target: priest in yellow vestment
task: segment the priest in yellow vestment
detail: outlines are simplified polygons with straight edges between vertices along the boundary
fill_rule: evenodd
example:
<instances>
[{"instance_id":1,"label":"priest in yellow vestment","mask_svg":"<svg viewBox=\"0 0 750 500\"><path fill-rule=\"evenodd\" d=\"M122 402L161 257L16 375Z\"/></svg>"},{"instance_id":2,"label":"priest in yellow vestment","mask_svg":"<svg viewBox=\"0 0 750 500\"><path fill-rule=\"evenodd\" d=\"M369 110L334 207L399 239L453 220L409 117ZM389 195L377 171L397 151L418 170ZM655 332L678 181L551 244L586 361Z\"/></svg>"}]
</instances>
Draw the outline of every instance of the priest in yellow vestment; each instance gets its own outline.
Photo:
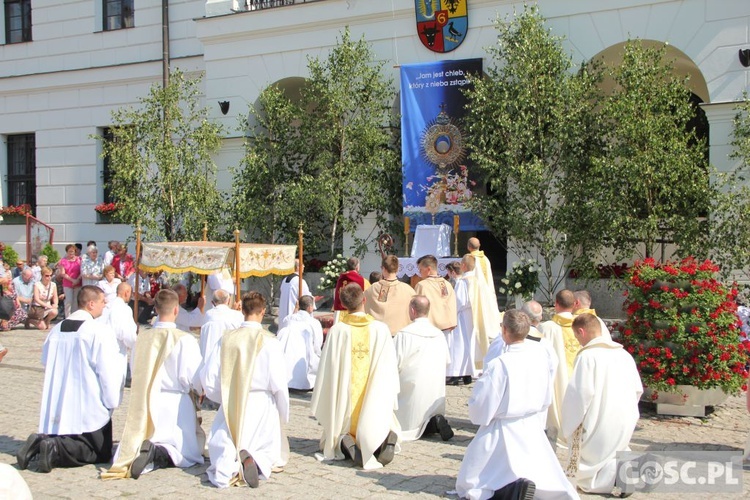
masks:
<instances>
[{"instance_id":1,"label":"priest in yellow vestment","mask_svg":"<svg viewBox=\"0 0 750 500\"><path fill-rule=\"evenodd\" d=\"M274 466L286 465L288 445L281 426L288 421L289 403L285 360L280 342L260 324L267 309L265 298L259 292L248 292L242 299L242 311L245 318L238 329L227 330L208 355L199 377L208 397L221 405L212 427L208 442L208 448L211 465L206 472L210 482L219 487L227 487L233 484L246 484L251 487L258 487L260 479L269 479Z\"/></svg>"},{"instance_id":2,"label":"priest in yellow vestment","mask_svg":"<svg viewBox=\"0 0 750 500\"><path fill-rule=\"evenodd\" d=\"M317 379L312 398L311 411L323 428L321 443L322 454L315 455L320 459L340 459L349 458L365 469L379 468L391 462L397 450L399 425L395 415L399 390L399 377L394 344L388 326L364 313L364 293L358 284L352 283L340 289L340 298L349 315L331 328L322 352Z\"/></svg>"},{"instance_id":3,"label":"priest in yellow vestment","mask_svg":"<svg viewBox=\"0 0 750 500\"><path fill-rule=\"evenodd\" d=\"M547 428L548 436L552 439L556 436L557 444L561 446L565 445L561 429L561 407L573 368L574 362L580 346L573 333L572 324L574 319L573 310L575 299L574 293L569 290L560 290L555 297L555 313L551 320L542 322L538 328L542 334L552 345L559 362L553 383L553 393L552 403L548 409Z\"/></svg>"},{"instance_id":4,"label":"priest in yellow vestment","mask_svg":"<svg viewBox=\"0 0 750 500\"><path fill-rule=\"evenodd\" d=\"M202 453L205 437L198 421L192 392L201 385L196 376L202 360L198 343L194 336L176 327L175 321L180 307L177 293L167 289L158 291L154 300L159 319L154 328L143 331L136 340L134 356L134 367L129 408L122 437L112 467L101 475L102 479L137 478L142 474L157 468L176 466L184 468L203 463Z\"/></svg>"}]
</instances>

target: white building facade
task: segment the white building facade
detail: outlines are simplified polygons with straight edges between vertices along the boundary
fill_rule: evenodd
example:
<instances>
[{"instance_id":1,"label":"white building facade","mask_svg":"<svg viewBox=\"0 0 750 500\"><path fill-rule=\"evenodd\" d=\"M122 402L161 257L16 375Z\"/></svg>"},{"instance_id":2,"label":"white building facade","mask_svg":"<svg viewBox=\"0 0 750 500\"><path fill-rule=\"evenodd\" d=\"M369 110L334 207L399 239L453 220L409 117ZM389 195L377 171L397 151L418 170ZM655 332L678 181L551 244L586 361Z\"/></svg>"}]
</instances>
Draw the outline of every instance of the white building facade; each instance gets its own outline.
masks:
<instances>
[{"instance_id":1,"label":"white building facade","mask_svg":"<svg viewBox=\"0 0 750 500\"><path fill-rule=\"evenodd\" d=\"M415 0L5 0L0 22L6 28L0 35L0 192L2 205L31 202L37 217L55 228L56 248L70 242L124 240L133 233L129 226L97 223L94 206L105 200L99 144L92 137L111 125L111 110L134 104L162 79L163 53L168 52L169 65L190 73L204 72L205 102L214 118L231 130L217 159L221 187L229 187L229 167L237 165L243 154L243 140L237 126L266 86L277 83L283 86L307 76L307 57L325 57L347 25L354 40L364 36L398 84L398 65L450 59L486 58L485 47L495 44L497 33L492 22L523 8L523 2L506 0L468 0L468 30L464 42L452 52L441 54L430 51L419 41L415 20ZM629 37L668 44L678 72L691 75L692 91L702 99L710 127L710 159L721 171L730 167L729 154L734 106L750 84L750 70L741 64L738 51L750 48L750 9L745 0L538 0L538 7L555 34L566 37L565 47L577 62L599 56L616 61L618 50ZM24 227L0 223L0 240L24 253ZM162 21L165 4L168 9L168 51L164 50ZM379 258L373 253L363 262L363 269L377 269ZM222 115L218 101L230 101L229 113Z\"/></svg>"}]
</instances>

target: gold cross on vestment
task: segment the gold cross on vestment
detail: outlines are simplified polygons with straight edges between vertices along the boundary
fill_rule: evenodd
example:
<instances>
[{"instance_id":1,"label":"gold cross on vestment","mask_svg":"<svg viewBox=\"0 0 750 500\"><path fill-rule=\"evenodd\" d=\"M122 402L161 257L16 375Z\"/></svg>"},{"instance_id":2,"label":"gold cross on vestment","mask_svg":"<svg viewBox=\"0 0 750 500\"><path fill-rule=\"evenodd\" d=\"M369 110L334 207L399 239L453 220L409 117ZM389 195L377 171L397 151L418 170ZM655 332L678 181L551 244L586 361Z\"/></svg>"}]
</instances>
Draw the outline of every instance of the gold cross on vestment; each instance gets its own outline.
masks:
<instances>
[{"instance_id":1,"label":"gold cross on vestment","mask_svg":"<svg viewBox=\"0 0 750 500\"><path fill-rule=\"evenodd\" d=\"M352 355L357 357L360 360L364 359L365 357L369 355L369 347L362 342L357 344L357 345L352 347Z\"/></svg>"}]
</instances>

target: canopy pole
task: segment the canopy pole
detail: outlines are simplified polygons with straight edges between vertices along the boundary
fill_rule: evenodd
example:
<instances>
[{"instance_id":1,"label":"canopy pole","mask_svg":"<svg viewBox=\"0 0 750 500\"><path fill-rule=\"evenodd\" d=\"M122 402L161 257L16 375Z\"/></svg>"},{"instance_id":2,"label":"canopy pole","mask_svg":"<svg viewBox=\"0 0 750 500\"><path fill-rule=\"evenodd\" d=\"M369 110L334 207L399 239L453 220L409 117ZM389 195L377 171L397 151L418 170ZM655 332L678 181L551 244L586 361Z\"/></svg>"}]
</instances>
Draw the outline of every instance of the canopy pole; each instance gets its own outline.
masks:
<instances>
[{"instance_id":1,"label":"canopy pole","mask_svg":"<svg viewBox=\"0 0 750 500\"><path fill-rule=\"evenodd\" d=\"M205 295L206 279L207 279L205 274L201 274L201 290L200 294L201 298L204 298L204 303L201 309L201 313L204 313L205 305ZM202 234L203 240L201 241L209 241L207 236L208 232L207 221L204 221L204 225L202 230Z\"/></svg>"},{"instance_id":2,"label":"canopy pole","mask_svg":"<svg viewBox=\"0 0 750 500\"><path fill-rule=\"evenodd\" d=\"M299 261L299 276L298 283L299 287L298 294L298 300L301 299L303 291L303 277L304 267L303 263L304 241L304 237L303 224L300 222L298 232L298 239Z\"/></svg>"},{"instance_id":3,"label":"canopy pole","mask_svg":"<svg viewBox=\"0 0 750 500\"><path fill-rule=\"evenodd\" d=\"M241 301L240 292L240 230L236 227L234 231L235 239L235 297L235 301Z\"/></svg>"},{"instance_id":4,"label":"canopy pole","mask_svg":"<svg viewBox=\"0 0 750 500\"><path fill-rule=\"evenodd\" d=\"M136 230L136 269L134 299L133 317L137 327L137 333L139 328L138 317L140 290L140 271L141 249L141 234L142 232L140 224L140 220L138 220Z\"/></svg>"}]
</instances>

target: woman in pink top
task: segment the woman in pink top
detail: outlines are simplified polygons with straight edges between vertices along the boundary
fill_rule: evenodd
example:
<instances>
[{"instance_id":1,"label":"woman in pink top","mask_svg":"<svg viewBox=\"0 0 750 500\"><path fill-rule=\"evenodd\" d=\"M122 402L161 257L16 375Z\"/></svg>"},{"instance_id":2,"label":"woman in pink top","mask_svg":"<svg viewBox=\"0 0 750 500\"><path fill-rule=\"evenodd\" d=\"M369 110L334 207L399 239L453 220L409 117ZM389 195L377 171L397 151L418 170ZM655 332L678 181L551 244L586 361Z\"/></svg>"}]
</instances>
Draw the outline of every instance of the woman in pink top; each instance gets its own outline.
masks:
<instances>
[{"instance_id":1,"label":"woman in pink top","mask_svg":"<svg viewBox=\"0 0 750 500\"><path fill-rule=\"evenodd\" d=\"M65 247L66 252L66 256L59 261L58 266L58 272L63 281L62 281L65 298L64 310L65 318L69 317L71 313L77 310L77 302L78 292L81 286L81 258L76 255L76 245L70 244Z\"/></svg>"}]
</instances>

